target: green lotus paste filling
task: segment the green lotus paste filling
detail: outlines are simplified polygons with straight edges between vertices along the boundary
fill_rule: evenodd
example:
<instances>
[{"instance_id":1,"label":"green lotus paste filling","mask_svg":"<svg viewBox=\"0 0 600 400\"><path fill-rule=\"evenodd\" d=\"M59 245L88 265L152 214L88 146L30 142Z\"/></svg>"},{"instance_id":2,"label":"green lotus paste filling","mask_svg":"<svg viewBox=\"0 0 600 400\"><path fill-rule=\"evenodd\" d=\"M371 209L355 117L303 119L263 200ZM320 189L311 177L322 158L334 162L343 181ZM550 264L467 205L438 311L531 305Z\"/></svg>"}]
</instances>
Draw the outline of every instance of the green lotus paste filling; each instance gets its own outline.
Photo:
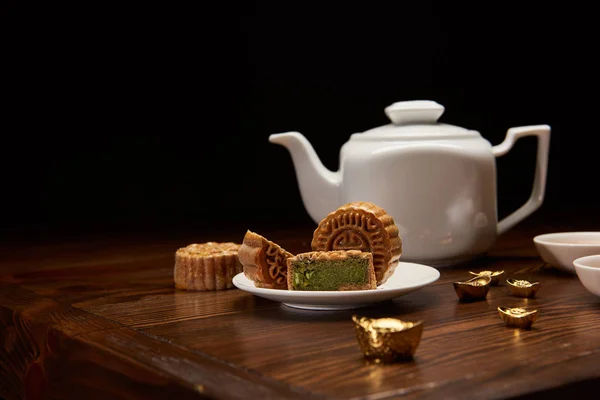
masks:
<instances>
[{"instance_id":1,"label":"green lotus paste filling","mask_svg":"<svg viewBox=\"0 0 600 400\"><path fill-rule=\"evenodd\" d=\"M299 261L292 262L293 280L292 282L294 290L316 291L333 291L338 290L341 286L352 285L357 285L361 286L369 283L369 279L368 260L355 258L343 260L317 261L308 259Z\"/></svg>"}]
</instances>

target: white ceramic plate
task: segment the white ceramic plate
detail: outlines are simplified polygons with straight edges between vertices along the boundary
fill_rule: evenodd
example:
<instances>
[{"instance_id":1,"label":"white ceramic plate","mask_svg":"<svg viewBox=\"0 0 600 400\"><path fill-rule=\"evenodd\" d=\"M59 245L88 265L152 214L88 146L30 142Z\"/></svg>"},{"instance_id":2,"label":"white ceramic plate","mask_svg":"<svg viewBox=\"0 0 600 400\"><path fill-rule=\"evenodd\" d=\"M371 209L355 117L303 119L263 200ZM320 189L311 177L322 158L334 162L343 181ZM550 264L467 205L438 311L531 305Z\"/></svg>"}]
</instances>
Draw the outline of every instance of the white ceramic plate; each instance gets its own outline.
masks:
<instances>
[{"instance_id":1,"label":"white ceramic plate","mask_svg":"<svg viewBox=\"0 0 600 400\"><path fill-rule=\"evenodd\" d=\"M350 309L367 306L372 304L389 300L408 294L436 281L440 275L439 271L432 267L414 263L400 262L392 276L381 286L374 290L342 291L295 291L259 288L255 287L252 281L246 278L242 272L233 278L233 284L238 288L264 298L280 302L289 307L314 310L337 310Z\"/></svg>"},{"instance_id":2,"label":"white ceramic plate","mask_svg":"<svg viewBox=\"0 0 600 400\"><path fill-rule=\"evenodd\" d=\"M564 232L548 233L536 236L533 240L536 248L544 261L552 266L567 272L575 274L575 269L573 263L575 259L586 256L600 254L600 231L596 232L592 231L590 232Z\"/></svg>"}]
</instances>

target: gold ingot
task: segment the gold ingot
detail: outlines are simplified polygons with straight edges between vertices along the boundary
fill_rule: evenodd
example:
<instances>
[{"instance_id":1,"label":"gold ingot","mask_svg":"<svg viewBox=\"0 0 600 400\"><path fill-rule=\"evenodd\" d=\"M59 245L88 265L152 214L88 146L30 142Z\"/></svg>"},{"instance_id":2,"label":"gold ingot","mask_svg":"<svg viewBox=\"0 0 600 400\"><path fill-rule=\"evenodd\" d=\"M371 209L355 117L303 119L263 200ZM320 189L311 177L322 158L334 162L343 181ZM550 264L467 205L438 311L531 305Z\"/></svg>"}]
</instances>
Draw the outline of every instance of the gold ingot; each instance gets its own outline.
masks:
<instances>
[{"instance_id":1,"label":"gold ingot","mask_svg":"<svg viewBox=\"0 0 600 400\"><path fill-rule=\"evenodd\" d=\"M470 274L473 275L477 277L484 276L488 276L492 279L491 282L491 286L498 286L500 277L504 274L505 270L499 271L494 271L484 270L486 271L475 272L469 271Z\"/></svg>"},{"instance_id":2,"label":"gold ingot","mask_svg":"<svg viewBox=\"0 0 600 400\"><path fill-rule=\"evenodd\" d=\"M539 282L532 283L526 280L521 280L510 278L509 277L506 281L513 295L520 297L531 298L535 296L541 285Z\"/></svg>"},{"instance_id":3,"label":"gold ingot","mask_svg":"<svg viewBox=\"0 0 600 400\"><path fill-rule=\"evenodd\" d=\"M473 301L482 300L486 298L492 279L490 276L478 276L463 282L453 282L454 287L456 292L458 296L461 301Z\"/></svg>"},{"instance_id":4,"label":"gold ingot","mask_svg":"<svg viewBox=\"0 0 600 400\"><path fill-rule=\"evenodd\" d=\"M530 311L524 308L512 308L501 306L497 308L502 319L507 326L515 327L525 329L530 329L532 325L537 318L538 310L532 310Z\"/></svg>"},{"instance_id":5,"label":"gold ingot","mask_svg":"<svg viewBox=\"0 0 600 400\"><path fill-rule=\"evenodd\" d=\"M366 358L377 363L382 362L392 362L412 359L415 352L420 343L423 329L423 325L422 321L414 322L408 322L393 318L383 318L375 319L353 315L352 317L359 346Z\"/></svg>"}]
</instances>

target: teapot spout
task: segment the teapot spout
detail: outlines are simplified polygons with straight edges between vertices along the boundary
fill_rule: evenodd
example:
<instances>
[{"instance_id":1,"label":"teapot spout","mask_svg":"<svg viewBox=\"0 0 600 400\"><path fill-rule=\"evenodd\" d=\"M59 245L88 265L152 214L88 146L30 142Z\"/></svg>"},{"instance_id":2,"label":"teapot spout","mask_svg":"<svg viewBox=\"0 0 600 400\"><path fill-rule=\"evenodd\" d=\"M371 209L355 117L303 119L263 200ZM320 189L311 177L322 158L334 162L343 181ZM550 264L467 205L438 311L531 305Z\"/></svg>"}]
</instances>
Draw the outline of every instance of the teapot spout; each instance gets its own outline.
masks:
<instances>
[{"instance_id":1,"label":"teapot spout","mask_svg":"<svg viewBox=\"0 0 600 400\"><path fill-rule=\"evenodd\" d=\"M339 202L340 194L341 175L339 171L333 172L327 169L321 162L312 146L304 136L298 132L287 132L285 133L273 134L269 136L269 142L281 145L287 148L291 155L295 169L301 196L305 207L309 215L317 224L330 212L340 206Z\"/></svg>"}]
</instances>

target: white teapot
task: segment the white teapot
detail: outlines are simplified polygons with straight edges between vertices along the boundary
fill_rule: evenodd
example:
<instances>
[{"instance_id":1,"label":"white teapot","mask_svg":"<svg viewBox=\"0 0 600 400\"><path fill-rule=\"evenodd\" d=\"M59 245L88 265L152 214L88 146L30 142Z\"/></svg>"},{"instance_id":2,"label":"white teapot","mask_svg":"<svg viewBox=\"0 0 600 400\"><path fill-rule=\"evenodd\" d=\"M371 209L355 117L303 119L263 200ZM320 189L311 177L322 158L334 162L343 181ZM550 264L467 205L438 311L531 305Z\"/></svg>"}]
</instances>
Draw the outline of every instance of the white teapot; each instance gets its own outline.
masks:
<instances>
[{"instance_id":1,"label":"white teapot","mask_svg":"<svg viewBox=\"0 0 600 400\"><path fill-rule=\"evenodd\" d=\"M403 241L402 261L419 262L437 266L444 266L464 262L489 250L498 236L538 209L544 200L551 126L541 125L510 128L502 144L493 146L476 131L437 122L445 107L433 101L405 101L391 104L384 111L393 123L352 135L340 150L340 170L333 172L324 167L308 140L297 131L270 135L269 141L287 147L292 157L303 203L308 213L317 224L328 214L344 204L354 201L369 201L385 209L394 218ZM501 221L497 222L496 181L495 157L505 155L519 138L530 135L538 136L536 170L531 196L525 204Z\"/></svg>"}]
</instances>

